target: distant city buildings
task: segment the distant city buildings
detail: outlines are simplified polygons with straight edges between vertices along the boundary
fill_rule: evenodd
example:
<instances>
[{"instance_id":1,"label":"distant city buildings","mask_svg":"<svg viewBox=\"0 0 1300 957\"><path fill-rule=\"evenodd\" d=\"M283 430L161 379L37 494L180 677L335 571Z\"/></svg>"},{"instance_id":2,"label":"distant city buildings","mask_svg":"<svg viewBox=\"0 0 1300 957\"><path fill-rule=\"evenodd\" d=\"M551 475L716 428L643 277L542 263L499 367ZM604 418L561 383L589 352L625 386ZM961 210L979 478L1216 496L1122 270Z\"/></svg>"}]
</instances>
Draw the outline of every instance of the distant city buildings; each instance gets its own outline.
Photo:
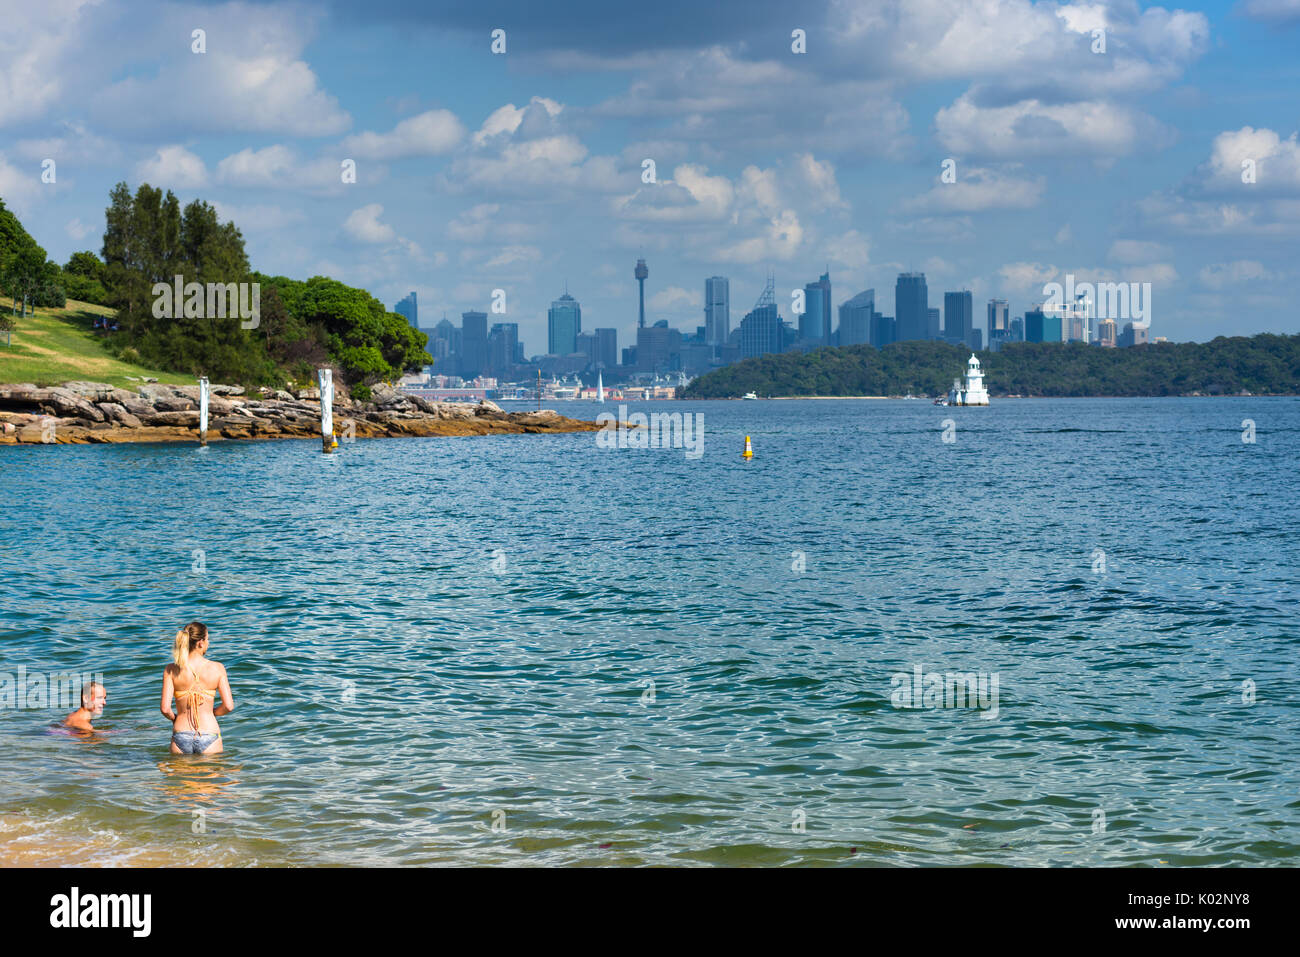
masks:
<instances>
[{"instance_id":1,"label":"distant city buildings","mask_svg":"<svg viewBox=\"0 0 1300 957\"><path fill-rule=\"evenodd\" d=\"M922 340L931 338L930 317L928 302L928 292L924 273L902 273L897 277L895 291L895 309L897 341ZM937 336L937 321L935 332Z\"/></svg>"},{"instance_id":2,"label":"distant city buildings","mask_svg":"<svg viewBox=\"0 0 1300 957\"><path fill-rule=\"evenodd\" d=\"M577 300L566 292L560 298L552 302L548 315L548 353L552 355L565 356L578 352L577 336L581 333L581 309Z\"/></svg>"},{"instance_id":3,"label":"distant city buildings","mask_svg":"<svg viewBox=\"0 0 1300 957\"><path fill-rule=\"evenodd\" d=\"M1095 320L1087 298L1064 304L1055 300L1029 306L1023 316L1011 316L1008 299L987 300L985 329L976 326L971 290L944 291L942 309L930 306L925 273L904 271L896 276L894 316L879 313L874 288L864 289L835 306L829 272L803 286L804 311L791 322L782 320L771 274L754 306L733 329L730 319L730 278L720 275L704 279L704 323L689 329L673 329L665 318L655 321L645 316L645 286L649 273L645 259L638 259L633 273L638 285L636 342L619 351L617 328L605 326L583 332L580 302L566 290L547 310L547 352L527 358L517 322L487 323L487 312L465 311L459 328L445 318L425 331L433 364L425 374L456 381L455 388L495 380L508 390L533 390L538 373L562 390L583 388L577 377L590 377L589 388L601 372L607 385L622 381L648 389L670 388L663 381L680 381L746 358L830 346L885 346L904 341L945 341L971 351L1000 350L1009 343L1082 342L1110 348L1148 343L1148 328L1127 323L1121 332L1113 319ZM413 291L394 308L418 329L417 295Z\"/></svg>"},{"instance_id":4,"label":"distant city buildings","mask_svg":"<svg viewBox=\"0 0 1300 957\"><path fill-rule=\"evenodd\" d=\"M730 332L729 307L729 281L727 277L714 276L705 280L705 338L708 345L721 346L726 343Z\"/></svg>"},{"instance_id":5,"label":"distant city buildings","mask_svg":"<svg viewBox=\"0 0 1300 957\"><path fill-rule=\"evenodd\" d=\"M408 295L398 302L393 311L404 316L413 328L419 329L417 302L417 295L415 291L411 291Z\"/></svg>"}]
</instances>

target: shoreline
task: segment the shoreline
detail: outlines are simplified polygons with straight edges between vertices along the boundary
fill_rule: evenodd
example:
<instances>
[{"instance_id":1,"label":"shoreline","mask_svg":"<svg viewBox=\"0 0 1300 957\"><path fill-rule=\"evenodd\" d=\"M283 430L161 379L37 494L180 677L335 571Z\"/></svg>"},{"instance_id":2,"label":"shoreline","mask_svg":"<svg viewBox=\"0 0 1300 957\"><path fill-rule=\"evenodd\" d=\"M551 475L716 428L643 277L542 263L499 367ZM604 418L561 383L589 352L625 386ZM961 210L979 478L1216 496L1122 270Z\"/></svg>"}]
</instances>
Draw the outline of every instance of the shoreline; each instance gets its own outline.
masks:
<instances>
[{"instance_id":1,"label":"shoreline","mask_svg":"<svg viewBox=\"0 0 1300 957\"><path fill-rule=\"evenodd\" d=\"M74 444L199 443L199 387L145 383L135 393L103 383L75 381L43 389L30 384L0 385L0 446ZM565 433L600 431L599 423L568 418L553 410L507 412L488 400L474 404L431 401L379 385L368 402L355 402L343 395L334 405L334 433L340 443L360 438L471 436L475 435ZM210 390L207 441L286 439L321 439L319 390L305 388L295 393L262 389L257 397L245 396L243 387L215 385Z\"/></svg>"}]
</instances>

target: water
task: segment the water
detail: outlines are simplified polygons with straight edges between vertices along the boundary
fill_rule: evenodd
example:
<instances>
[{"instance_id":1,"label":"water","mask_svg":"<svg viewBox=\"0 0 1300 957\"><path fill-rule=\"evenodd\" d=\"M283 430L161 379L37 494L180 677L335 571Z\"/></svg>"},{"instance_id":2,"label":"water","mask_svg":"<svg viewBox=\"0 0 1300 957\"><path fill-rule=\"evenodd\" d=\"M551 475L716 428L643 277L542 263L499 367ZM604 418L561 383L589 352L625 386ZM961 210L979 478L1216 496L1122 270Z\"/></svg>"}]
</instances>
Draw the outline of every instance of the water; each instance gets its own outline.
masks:
<instances>
[{"instance_id":1,"label":"water","mask_svg":"<svg viewBox=\"0 0 1300 957\"><path fill-rule=\"evenodd\" d=\"M110 691L101 737L84 741L45 733L54 710L0 709L0 863L268 865L495 864L1294 865L1300 859L1297 662L1299 399L1003 400L984 410L902 401L660 402L655 410L704 413L704 457L690 460L681 450L599 449L592 434L360 441L324 458L313 441L180 446L67 446L0 450L0 671L102 670ZM221 722L228 750L218 758L171 757L157 704L174 631L193 617L212 627L212 657L227 664L238 708ZM998 708L907 709L891 705L891 677L915 668L998 677ZM600 407L573 402L565 413L593 418ZM1242 419L1257 422L1257 442L1242 443ZM754 461L739 457L746 433L754 439ZM941 421L951 418L955 442L942 442Z\"/></svg>"}]
</instances>

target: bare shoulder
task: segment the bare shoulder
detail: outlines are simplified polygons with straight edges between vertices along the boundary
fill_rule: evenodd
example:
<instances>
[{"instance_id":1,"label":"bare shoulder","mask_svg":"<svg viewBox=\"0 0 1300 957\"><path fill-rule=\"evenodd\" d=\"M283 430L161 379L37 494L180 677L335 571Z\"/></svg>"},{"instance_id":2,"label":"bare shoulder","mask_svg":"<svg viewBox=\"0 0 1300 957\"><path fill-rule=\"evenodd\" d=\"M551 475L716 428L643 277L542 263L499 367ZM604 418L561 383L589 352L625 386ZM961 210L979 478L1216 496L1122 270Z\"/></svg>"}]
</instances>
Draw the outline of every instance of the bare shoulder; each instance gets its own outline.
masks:
<instances>
[{"instance_id":1,"label":"bare shoulder","mask_svg":"<svg viewBox=\"0 0 1300 957\"><path fill-rule=\"evenodd\" d=\"M174 677L179 671L179 667L174 663L168 663L164 669L164 677Z\"/></svg>"}]
</instances>

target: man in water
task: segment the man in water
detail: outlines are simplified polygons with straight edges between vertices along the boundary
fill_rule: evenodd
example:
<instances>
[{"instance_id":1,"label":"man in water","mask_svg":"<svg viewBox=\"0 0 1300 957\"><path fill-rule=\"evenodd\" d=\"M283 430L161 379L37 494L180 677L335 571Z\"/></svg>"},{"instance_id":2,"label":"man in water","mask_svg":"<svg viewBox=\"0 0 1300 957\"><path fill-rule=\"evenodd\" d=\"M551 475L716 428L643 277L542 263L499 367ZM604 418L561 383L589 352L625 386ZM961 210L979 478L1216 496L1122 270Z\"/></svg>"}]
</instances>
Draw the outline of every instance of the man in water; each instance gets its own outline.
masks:
<instances>
[{"instance_id":1,"label":"man in water","mask_svg":"<svg viewBox=\"0 0 1300 957\"><path fill-rule=\"evenodd\" d=\"M64 720L64 726L73 729L83 731L94 731L91 720L101 715L107 699L106 689L104 685L97 681L90 681L83 686L81 694L81 706Z\"/></svg>"}]
</instances>

